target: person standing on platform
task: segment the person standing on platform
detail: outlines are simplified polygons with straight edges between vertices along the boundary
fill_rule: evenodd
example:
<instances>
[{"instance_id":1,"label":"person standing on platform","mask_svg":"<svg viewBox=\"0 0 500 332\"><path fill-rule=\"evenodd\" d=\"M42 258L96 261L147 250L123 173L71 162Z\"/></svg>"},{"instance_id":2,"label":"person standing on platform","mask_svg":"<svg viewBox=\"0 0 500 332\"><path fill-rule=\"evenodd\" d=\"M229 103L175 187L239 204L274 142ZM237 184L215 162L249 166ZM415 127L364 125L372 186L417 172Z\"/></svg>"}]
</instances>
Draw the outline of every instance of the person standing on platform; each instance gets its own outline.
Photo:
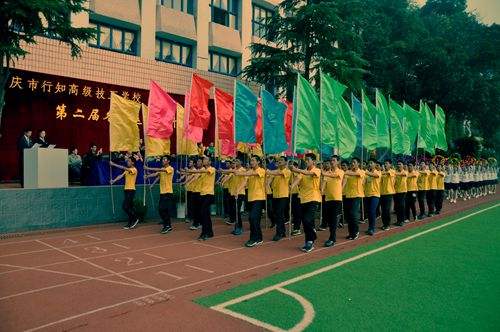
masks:
<instances>
[{"instance_id":1,"label":"person standing on platform","mask_svg":"<svg viewBox=\"0 0 500 332\"><path fill-rule=\"evenodd\" d=\"M368 168L366 172L365 170L366 180L364 185L365 197L365 208L368 213L368 229L366 234L372 236L376 233L376 227L377 209L379 205L380 197L380 187L381 179L382 175L380 171L376 169L376 160L372 159L368 162Z\"/></svg>"},{"instance_id":2,"label":"person standing on platform","mask_svg":"<svg viewBox=\"0 0 500 332\"><path fill-rule=\"evenodd\" d=\"M435 163L430 163L429 168L429 174L427 178L428 182L428 189L426 198L427 200L428 214L429 218L435 215L435 202L437 186L437 177L438 173L434 164Z\"/></svg>"},{"instance_id":3,"label":"person standing on platform","mask_svg":"<svg viewBox=\"0 0 500 332\"><path fill-rule=\"evenodd\" d=\"M172 230L171 221L171 217L174 211L174 206L173 183L172 185L173 179L174 169L170 164L170 160L168 156L162 157L162 168L155 168L144 166L144 170L148 171L152 171L156 172L145 176L145 178L155 177L159 177L160 192L158 210L160 216L162 220L163 227L161 231L162 234L166 234Z\"/></svg>"},{"instance_id":4,"label":"person standing on platform","mask_svg":"<svg viewBox=\"0 0 500 332\"><path fill-rule=\"evenodd\" d=\"M436 187L435 196L435 214L440 214L442 209L444 197L444 189L445 191L444 181L446 174L441 164L438 164L437 167Z\"/></svg>"},{"instance_id":5,"label":"person standing on platform","mask_svg":"<svg viewBox=\"0 0 500 332\"><path fill-rule=\"evenodd\" d=\"M290 180L290 184L291 188L290 190L291 196L290 198L291 200L292 228L291 236L296 236L301 235L301 227L302 221L300 203L299 192L300 190L299 185L302 177L301 174L296 173L292 173ZM291 165L294 167L298 167L298 164L295 160Z\"/></svg>"},{"instance_id":6,"label":"person standing on platform","mask_svg":"<svg viewBox=\"0 0 500 332\"><path fill-rule=\"evenodd\" d=\"M384 163L384 170L382 171L381 186L381 196L380 200L381 210L381 215L383 224L382 228L385 232L390 229L391 219L391 207L393 199L393 195L395 194L395 190L394 186L396 173L392 167L392 163L391 160L386 160Z\"/></svg>"},{"instance_id":7,"label":"person standing on platform","mask_svg":"<svg viewBox=\"0 0 500 332\"><path fill-rule=\"evenodd\" d=\"M321 202L320 180L321 176L321 170L316 167L316 156L312 153L305 154L307 170L302 170L293 166L291 170L293 172L301 175L299 191L301 214L305 236L305 245L300 249L305 252L311 252L314 248L314 242L317 237L315 227L315 215Z\"/></svg>"},{"instance_id":8,"label":"person standing on platform","mask_svg":"<svg viewBox=\"0 0 500 332\"><path fill-rule=\"evenodd\" d=\"M39 144L41 148L46 148L50 145L47 140L46 135L46 131L42 129L40 130L39 131L39 135L35 142L35 143Z\"/></svg>"},{"instance_id":9,"label":"person standing on platform","mask_svg":"<svg viewBox=\"0 0 500 332\"><path fill-rule=\"evenodd\" d=\"M356 240L359 236L359 227L358 223L360 219L361 209L361 201L364 196L364 190L365 172L359 168L360 162L358 158L351 158L351 166L349 170L345 171L345 192L344 209L346 212L346 217L348 224L348 231L349 235L347 237L348 240Z\"/></svg>"},{"instance_id":10,"label":"person standing on platform","mask_svg":"<svg viewBox=\"0 0 500 332\"><path fill-rule=\"evenodd\" d=\"M418 188L417 180L420 173L415 169L414 163L408 163L407 186L407 191L405 203L405 221L408 222L410 221L410 211L414 220L417 220L416 203Z\"/></svg>"},{"instance_id":11,"label":"person standing on platform","mask_svg":"<svg viewBox=\"0 0 500 332\"><path fill-rule=\"evenodd\" d=\"M211 159L207 156L203 156L202 161L203 167L196 170L186 170L185 173L200 174L199 183L200 196L199 219L202 227L202 231L198 239L204 241L214 236L212 224L210 207L214 200L215 173L216 173L215 168L211 166Z\"/></svg>"},{"instance_id":12,"label":"person standing on platform","mask_svg":"<svg viewBox=\"0 0 500 332\"><path fill-rule=\"evenodd\" d=\"M395 181L394 208L395 207L397 221L395 225L400 227L404 225L405 217L405 202L407 191L407 172L404 168L403 162L399 161L397 164L397 169Z\"/></svg>"},{"instance_id":13,"label":"person standing on platform","mask_svg":"<svg viewBox=\"0 0 500 332\"><path fill-rule=\"evenodd\" d=\"M26 149L30 149L33 145L32 139L31 138L32 134L32 130L28 128L24 130L23 135L19 138L17 148L18 146L18 151L19 155L18 160L19 177L20 179L21 187L24 187L24 150Z\"/></svg>"},{"instance_id":14,"label":"person standing on platform","mask_svg":"<svg viewBox=\"0 0 500 332\"><path fill-rule=\"evenodd\" d=\"M115 178L110 180L110 184L112 185L116 182L125 177L124 196L122 207L128 217L128 222L124 228L125 229L132 229L136 227L139 221L134 205L134 201L136 190L136 186L137 170L131 157L126 160L126 167L122 166L110 161L110 165L124 171L123 173ZM112 177L112 174L109 175Z\"/></svg>"},{"instance_id":15,"label":"person standing on platform","mask_svg":"<svg viewBox=\"0 0 500 332\"><path fill-rule=\"evenodd\" d=\"M332 156L330 163L330 167L328 171L324 170L322 174L324 179L324 191L325 196L323 220L329 226L330 235L328 239L324 244L325 247L331 247L335 245L336 241L336 233L338 225L338 219L342 212L342 187L344 176L344 171L339 168L339 156Z\"/></svg>"},{"instance_id":16,"label":"person standing on platform","mask_svg":"<svg viewBox=\"0 0 500 332\"><path fill-rule=\"evenodd\" d=\"M287 167L287 158L283 156L278 159L278 170L267 170L268 175L272 176L272 183L271 183L273 199L272 203L274 216L273 217L276 227L276 233L272 241L278 241L285 237L286 237L285 222L285 212L288 208L289 186L291 172Z\"/></svg>"}]
</instances>

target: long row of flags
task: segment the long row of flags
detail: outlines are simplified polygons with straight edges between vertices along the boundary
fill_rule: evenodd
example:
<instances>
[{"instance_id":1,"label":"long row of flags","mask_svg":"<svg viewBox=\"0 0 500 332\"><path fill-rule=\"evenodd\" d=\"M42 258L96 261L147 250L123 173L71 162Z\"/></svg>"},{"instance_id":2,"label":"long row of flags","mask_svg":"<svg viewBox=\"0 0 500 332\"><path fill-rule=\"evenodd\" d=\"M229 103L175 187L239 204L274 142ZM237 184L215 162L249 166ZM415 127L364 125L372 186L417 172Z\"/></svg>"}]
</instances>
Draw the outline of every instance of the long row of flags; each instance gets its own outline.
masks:
<instances>
[{"instance_id":1,"label":"long row of flags","mask_svg":"<svg viewBox=\"0 0 500 332\"><path fill-rule=\"evenodd\" d=\"M147 156L170 155L170 141L175 126L177 155L197 155L197 143L202 141L204 132L209 128L211 117L208 104L212 87L215 107L215 145L219 156L234 156L242 145L260 146L264 154L297 153L313 151L328 155L337 154L344 158L351 157L357 147L371 151L378 149L390 149L393 154L411 155L418 147L434 155L436 149L447 150L445 127L445 115L443 109L436 104L434 114L426 103L420 102L419 112L404 102L400 104L382 94L378 89L375 93L375 104L362 90L361 101L352 94L350 104L344 97L347 87L325 73L320 73L320 84L319 95L308 81L298 73L292 102L277 99L262 87L257 94L250 87L239 81L235 81L233 94L214 87L213 83L193 73L190 90L186 92L184 106L177 102L155 82L151 80L148 105L140 104L113 94L111 98L109 119L110 125L110 151L137 151L139 147L139 114L142 113L143 129Z\"/></svg>"}]
</instances>

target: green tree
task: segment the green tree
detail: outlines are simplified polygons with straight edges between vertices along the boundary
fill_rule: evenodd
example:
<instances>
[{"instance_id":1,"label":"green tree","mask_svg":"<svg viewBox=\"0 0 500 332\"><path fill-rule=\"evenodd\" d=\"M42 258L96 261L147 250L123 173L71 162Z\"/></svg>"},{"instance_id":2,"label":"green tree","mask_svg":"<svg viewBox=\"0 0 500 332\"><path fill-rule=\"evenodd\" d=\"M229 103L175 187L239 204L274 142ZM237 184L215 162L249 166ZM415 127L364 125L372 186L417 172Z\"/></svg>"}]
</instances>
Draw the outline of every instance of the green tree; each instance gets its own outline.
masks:
<instances>
[{"instance_id":1,"label":"green tree","mask_svg":"<svg viewBox=\"0 0 500 332\"><path fill-rule=\"evenodd\" d=\"M71 15L86 11L85 4L86 0L0 0L0 121L1 125L2 112L5 102L5 88L9 75L9 69L15 65L15 61L29 53L24 49L28 44L36 44L38 36L45 36L57 39L71 47L71 56L76 57L81 53L80 43L86 42L95 35L95 28L77 28L71 26Z\"/></svg>"}]
</instances>

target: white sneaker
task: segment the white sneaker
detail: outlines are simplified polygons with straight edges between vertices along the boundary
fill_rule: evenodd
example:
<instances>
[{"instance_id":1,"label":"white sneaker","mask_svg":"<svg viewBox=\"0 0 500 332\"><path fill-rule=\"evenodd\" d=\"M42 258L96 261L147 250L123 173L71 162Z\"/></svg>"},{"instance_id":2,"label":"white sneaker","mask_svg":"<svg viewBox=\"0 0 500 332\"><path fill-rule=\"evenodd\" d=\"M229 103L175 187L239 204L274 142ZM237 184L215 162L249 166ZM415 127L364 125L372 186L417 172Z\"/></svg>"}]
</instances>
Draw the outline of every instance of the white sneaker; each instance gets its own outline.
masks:
<instances>
[{"instance_id":1,"label":"white sneaker","mask_svg":"<svg viewBox=\"0 0 500 332\"><path fill-rule=\"evenodd\" d=\"M130 229L134 229L137 225L139 223L139 219L137 218L135 222L130 226Z\"/></svg>"}]
</instances>

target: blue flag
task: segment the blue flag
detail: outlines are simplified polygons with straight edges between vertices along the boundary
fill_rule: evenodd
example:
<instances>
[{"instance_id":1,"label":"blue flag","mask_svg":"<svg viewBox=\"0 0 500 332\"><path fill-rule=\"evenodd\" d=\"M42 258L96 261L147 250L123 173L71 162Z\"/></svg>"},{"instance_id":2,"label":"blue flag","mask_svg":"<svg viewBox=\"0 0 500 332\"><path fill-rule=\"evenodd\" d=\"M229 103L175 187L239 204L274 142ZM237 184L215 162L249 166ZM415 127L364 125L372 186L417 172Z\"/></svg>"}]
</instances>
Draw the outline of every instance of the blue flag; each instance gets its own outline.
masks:
<instances>
[{"instance_id":1,"label":"blue flag","mask_svg":"<svg viewBox=\"0 0 500 332\"><path fill-rule=\"evenodd\" d=\"M263 127L263 138L264 152L267 154L275 154L283 152L287 150L288 146L286 142L285 127L284 125L285 121L286 105L276 100L270 93L263 89L261 91Z\"/></svg>"},{"instance_id":2,"label":"blue flag","mask_svg":"<svg viewBox=\"0 0 500 332\"><path fill-rule=\"evenodd\" d=\"M235 142L248 143L256 143L255 127L257 120L257 98L249 87L238 81L236 81L235 86L234 111L235 137Z\"/></svg>"}]
</instances>

